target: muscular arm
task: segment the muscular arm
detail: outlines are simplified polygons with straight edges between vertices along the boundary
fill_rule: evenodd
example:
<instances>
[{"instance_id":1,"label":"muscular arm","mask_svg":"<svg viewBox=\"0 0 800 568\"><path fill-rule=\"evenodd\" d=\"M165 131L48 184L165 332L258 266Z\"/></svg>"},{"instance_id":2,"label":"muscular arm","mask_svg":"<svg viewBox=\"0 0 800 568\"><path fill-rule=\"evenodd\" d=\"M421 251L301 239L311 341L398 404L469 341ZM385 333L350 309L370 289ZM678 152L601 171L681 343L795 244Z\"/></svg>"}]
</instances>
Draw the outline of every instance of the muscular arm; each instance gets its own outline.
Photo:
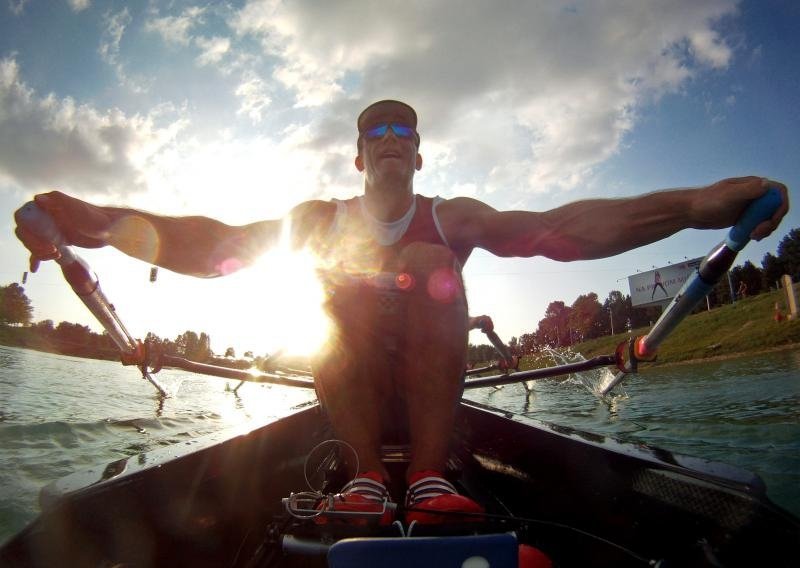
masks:
<instances>
[{"instance_id":1,"label":"muscular arm","mask_svg":"<svg viewBox=\"0 0 800 568\"><path fill-rule=\"evenodd\" d=\"M280 232L280 220L263 221L241 226L232 226L210 218L199 216L181 217L159 216L140 211L112 208L102 208L103 213L109 217L109 224L103 241L128 255L179 273L200 277L214 277L230 273L250 264L262 253L279 239Z\"/></svg>"},{"instance_id":2,"label":"muscular arm","mask_svg":"<svg viewBox=\"0 0 800 568\"><path fill-rule=\"evenodd\" d=\"M545 212L507 211L502 213L474 199L458 198L444 203L438 208L443 229L452 245L468 248L481 247L499 256L529 257L539 255L562 261L597 259L610 256L663 239L684 228L721 228L733 225L748 203L767 190L761 178L738 178L724 181L703 188L663 191L626 199L595 199L576 202ZM773 230L788 209L788 198L784 185L769 182L781 189L784 199L783 205L771 220L761 224L754 232L754 237L761 238Z\"/></svg>"},{"instance_id":3,"label":"muscular arm","mask_svg":"<svg viewBox=\"0 0 800 568\"><path fill-rule=\"evenodd\" d=\"M39 206L50 214L69 244L89 248L95 248L110 245L135 258L184 274L201 277L213 277L227 274L252 263L266 250L277 243L281 237L283 220L262 221L240 226L232 226L210 218L198 216L186 217L163 216L126 208L96 206L73 198L59 192L37 195L35 200ZM331 204L319 201L310 201L299 205L290 213L292 245L300 247L317 237L329 226L333 210ZM38 260L53 258L56 253L51 243L42 243L20 226L16 233L32 253L32 269Z\"/></svg>"}]
</instances>

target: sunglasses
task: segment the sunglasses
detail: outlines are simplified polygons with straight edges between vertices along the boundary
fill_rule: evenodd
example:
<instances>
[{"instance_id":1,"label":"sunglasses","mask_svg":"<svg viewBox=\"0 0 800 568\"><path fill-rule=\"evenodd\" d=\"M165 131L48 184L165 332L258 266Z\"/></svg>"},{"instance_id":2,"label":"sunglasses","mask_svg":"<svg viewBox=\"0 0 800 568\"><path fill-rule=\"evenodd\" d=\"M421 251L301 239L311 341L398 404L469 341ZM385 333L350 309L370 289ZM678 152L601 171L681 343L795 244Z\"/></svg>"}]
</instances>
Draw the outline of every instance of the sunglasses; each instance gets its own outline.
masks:
<instances>
[{"instance_id":1,"label":"sunglasses","mask_svg":"<svg viewBox=\"0 0 800 568\"><path fill-rule=\"evenodd\" d=\"M379 124L371 128L367 129L363 132L363 136L368 139L378 139L384 137L390 128L395 135L400 138L414 138L416 133L412 127L406 125L393 123L385 124Z\"/></svg>"}]
</instances>

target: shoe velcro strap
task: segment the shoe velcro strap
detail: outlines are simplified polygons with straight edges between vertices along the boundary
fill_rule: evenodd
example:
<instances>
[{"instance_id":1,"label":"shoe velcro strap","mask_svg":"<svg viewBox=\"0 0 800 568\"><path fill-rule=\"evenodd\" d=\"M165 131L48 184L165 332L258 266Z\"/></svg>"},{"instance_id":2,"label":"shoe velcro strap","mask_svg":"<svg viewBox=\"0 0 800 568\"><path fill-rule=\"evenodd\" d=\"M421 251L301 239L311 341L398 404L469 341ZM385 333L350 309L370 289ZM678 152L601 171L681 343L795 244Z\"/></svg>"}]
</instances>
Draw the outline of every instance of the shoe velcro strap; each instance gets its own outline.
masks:
<instances>
[{"instance_id":1,"label":"shoe velcro strap","mask_svg":"<svg viewBox=\"0 0 800 568\"><path fill-rule=\"evenodd\" d=\"M406 503L407 506L413 506L417 503L423 500L444 495L453 494L457 494L456 488L448 481L443 478L436 476L432 476L423 478L410 485L407 492Z\"/></svg>"},{"instance_id":2,"label":"shoe velcro strap","mask_svg":"<svg viewBox=\"0 0 800 568\"><path fill-rule=\"evenodd\" d=\"M357 477L344 486L340 494L344 496L356 494L360 495L367 499L377 501L385 501L388 497L388 492L386 487L381 483L369 478L363 477Z\"/></svg>"}]
</instances>

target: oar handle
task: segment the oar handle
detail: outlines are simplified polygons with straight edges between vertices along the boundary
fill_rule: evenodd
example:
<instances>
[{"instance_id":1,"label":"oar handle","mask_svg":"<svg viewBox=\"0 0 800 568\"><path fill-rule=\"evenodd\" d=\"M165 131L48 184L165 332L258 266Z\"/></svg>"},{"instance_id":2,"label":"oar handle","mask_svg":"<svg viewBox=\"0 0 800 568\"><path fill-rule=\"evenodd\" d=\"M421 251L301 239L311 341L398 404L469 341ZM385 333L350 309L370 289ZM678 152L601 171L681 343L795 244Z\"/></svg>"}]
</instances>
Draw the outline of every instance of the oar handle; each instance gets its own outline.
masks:
<instances>
[{"instance_id":1,"label":"oar handle","mask_svg":"<svg viewBox=\"0 0 800 568\"><path fill-rule=\"evenodd\" d=\"M742 250L750 240L750 236L753 230L761 223L771 218L783 201L780 191L776 188L769 188L767 192L757 199L751 202L745 210L737 222L730 230L725 242L728 247L733 251L738 252Z\"/></svg>"},{"instance_id":2,"label":"oar handle","mask_svg":"<svg viewBox=\"0 0 800 568\"><path fill-rule=\"evenodd\" d=\"M515 361L508 347L493 330L488 330L483 332L495 348L505 364L505 368L516 368L518 361Z\"/></svg>"},{"instance_id":3,"label":"oar handle","mask_svg":"<svg viewBox=\"0 0 800 568\"><path fill-rule=\"evenodd\" d=\"M65 240L51 216L37 205L33 200L26 203L14 214L18 224L39 239L54 245L61 256L55 260L60 264L64 265L75 261L76 257L70 247L66 245Z\"/></svg>"},{"instance_id":4,"label":"oar handle","mask_svg":"<svg viewBox=\"0 0 800 568\"><path fill-rule=\"evenodd\" d=\"M730 230L726 238L710 251L703 260L697 270L687 281L653 326L647 335L636 338L629 343L621 344L618 350L618 355L625 350L628 355L618 365L622 373L636 372L638 361L653 360L657 349L670 333L713 288L732 265L737 255L749 242L752 231L761 223L771 218L782 203L782 196L777 188L769 188L764 194L750 203L735 224ZM604 388L602 394L605 394L621 381L621 374L615 380Z\"/></svg>"}]
</instances>

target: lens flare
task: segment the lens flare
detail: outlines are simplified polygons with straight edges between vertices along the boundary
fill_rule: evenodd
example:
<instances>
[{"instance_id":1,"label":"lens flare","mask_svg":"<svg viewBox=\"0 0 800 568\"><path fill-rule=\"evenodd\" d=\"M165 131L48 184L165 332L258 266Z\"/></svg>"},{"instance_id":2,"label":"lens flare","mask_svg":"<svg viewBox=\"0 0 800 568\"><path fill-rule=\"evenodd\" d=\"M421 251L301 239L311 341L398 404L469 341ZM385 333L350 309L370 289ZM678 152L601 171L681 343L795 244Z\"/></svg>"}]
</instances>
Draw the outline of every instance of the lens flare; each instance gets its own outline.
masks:
<instances>
[{"instance_id":1,"label":"lens flare","mask_svg":"<svg viewBox=\"0 0 800 568\"><path fill-rule=\"evenodd\" d=\"M108 239L109 244L122 250L132 256L143 259L147 262L155 264L158 258L160 245L160 239L157 231L151 223L139 215L128 215L121 218L113 224L109 231L110 235Z\"/></svg>"},{"instance_id":2,"label":"lens flare","mask_svg":"<svg viewBox=\"0 0 800 568\"><path fill-rule=\"evenodd\" d=\"M401 290L407 291L410 290L414 287L414 279L412 275L407 273L398 273L395 278L395 286Z\"/></svg>"},{"instance_id":3,"label":"lens flare","mask_svg":"<svg viewBox=\"0 0 800 568\"><path fill-rule=\"evenodd\" d=\"M252 309L243 325L252 332L253 340L265 345L271 345L273 350L282 349L289 355L311 355L321 347L328 337L330 324L323 308L325 293L317 275L317 261L314 255L306 250L292 250L289 242L288 223L285 223L280 244L262 256L247 272L247 288L240 292L252 298Z\"/></svg>"},{"instance_id":4,"label":"lens flare","mask_svg":"<svg viewBox=\"0 0 800 568\"><path fill-rule=\"evenodd\" d=\"M455 300L458 295L461 286L459 277L453 269L447 268L441 268L432 272L427 283L427 290L430 297L437 301L444 303L450 303Z\"/></svg>"}]
</instances>

